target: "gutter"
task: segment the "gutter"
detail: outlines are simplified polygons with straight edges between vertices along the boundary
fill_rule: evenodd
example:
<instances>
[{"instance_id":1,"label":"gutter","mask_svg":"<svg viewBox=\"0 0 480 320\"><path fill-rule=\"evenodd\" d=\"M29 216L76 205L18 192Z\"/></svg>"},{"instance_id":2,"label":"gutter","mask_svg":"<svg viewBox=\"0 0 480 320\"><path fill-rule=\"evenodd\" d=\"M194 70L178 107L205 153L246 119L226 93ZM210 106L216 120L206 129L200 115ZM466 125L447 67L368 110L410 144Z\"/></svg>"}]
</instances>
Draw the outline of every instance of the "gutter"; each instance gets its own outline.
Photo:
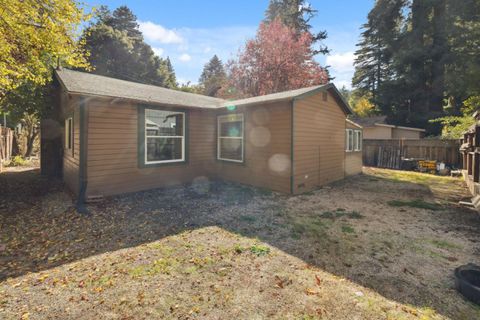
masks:
<instances>
[{"instance_id":1,"label":"gutter","mask_svg":"<svg viewBox=\"0 0 480 320\"><path fill-rule=\"evenodd\" d=\"M87 178L87 169L86 165L87 161L87 140L88 136L87 127L87 122L86 120L87 116L86 101L85 97L80 97L79 111L80 115L79 124L80 129L79 146L80 150L79 161L79 193L77 198L76 209L78 213L85 214L89 214L89 211L86 206L86 200Z\"/></svg>"}]
</instances>

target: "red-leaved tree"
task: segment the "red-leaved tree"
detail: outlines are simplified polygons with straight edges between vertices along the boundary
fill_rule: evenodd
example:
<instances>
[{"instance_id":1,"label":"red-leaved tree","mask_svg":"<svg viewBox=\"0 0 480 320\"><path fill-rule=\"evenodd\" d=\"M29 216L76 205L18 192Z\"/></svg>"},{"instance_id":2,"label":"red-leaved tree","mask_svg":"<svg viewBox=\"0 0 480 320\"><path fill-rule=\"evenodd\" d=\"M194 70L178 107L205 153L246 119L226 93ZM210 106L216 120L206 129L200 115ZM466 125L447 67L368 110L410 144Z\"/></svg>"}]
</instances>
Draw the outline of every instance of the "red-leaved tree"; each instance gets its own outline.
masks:
<instances>
[{"instance_id":1,"label":"red-leaved tree","mask_svg":"<svg viewBox=\"0 0 480 320\"><path fill-rule=\"evenodd\" d=\"M277 18L269 24L262 23L254 39L248 40L244 48L240 51L236 60L230 61L227 65L229 76L228 86L224 96L235 96L239 97L256 96L322 84L328 82L328 72L314 60L314 53L312 49L312 35L307 32L299 34L292 29L282 24L281 20Z\"/></svg>"}]
</instances>

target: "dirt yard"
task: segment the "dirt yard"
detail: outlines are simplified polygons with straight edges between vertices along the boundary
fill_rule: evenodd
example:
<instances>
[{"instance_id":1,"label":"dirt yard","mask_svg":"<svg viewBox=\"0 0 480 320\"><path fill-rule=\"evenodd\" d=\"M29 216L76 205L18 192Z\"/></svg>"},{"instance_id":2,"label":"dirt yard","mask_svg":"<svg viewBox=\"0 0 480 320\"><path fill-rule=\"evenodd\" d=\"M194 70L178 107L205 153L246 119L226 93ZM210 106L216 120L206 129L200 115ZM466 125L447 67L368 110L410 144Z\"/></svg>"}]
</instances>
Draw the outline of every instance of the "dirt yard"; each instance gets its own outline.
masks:
<instances>
[{"instance_id":1,"label":"dirt yard","mask_svg":"<svg viewBox=\"0 0 480 320\"><path fill-rule=\"evenodd\" d=\"M457 206L458 200L469 196L461 180L414 173L366 168L363 174L301 196L287 196L234 184L218 182L203 182L188 187L144 192L108 199L102 203L90 206L90 217L76 214L71 199L60 184L42 180L36 171L0 173L0 318L7 319L271 319L480 319L480 308L464 300L454 289L452 272L456 266L470 262L480 264L480 216L474 211Z\"/></svg>"}]
</instances>

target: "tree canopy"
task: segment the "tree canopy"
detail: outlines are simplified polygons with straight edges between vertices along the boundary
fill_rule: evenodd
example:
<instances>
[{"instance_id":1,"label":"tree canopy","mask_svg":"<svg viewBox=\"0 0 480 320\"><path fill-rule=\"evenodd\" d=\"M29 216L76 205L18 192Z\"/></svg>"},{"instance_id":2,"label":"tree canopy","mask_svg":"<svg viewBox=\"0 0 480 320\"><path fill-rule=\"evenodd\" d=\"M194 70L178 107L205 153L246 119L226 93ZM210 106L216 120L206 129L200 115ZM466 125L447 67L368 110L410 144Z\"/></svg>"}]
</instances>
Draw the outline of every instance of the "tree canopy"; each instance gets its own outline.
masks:
<instances>
[{"instance_id":1,"label":"tree canopy","mask_svg":"<svg viewBox=\"0 0 480 320\"><path fill-rule=\"evenodd\" d=\"M264 22L268 24L272 22L277 18L279 18L283 24L294 30L298 36L300 36L305 33L312 33L312 45L317 44L317 48L312 49L314 54L325 54L329 53L328 47L321 42L327 38L327 31L321 31L317 33L312 32L312 27L310 23L310 20L317 15L318 11L314 9L306 0L271 0L265 14Z\"/></svg>"},{"instance_id":2,"label":"tree canopy","mask_svg":"<svg viewBox=\"0 0 480 320\"><path fill-rule=\"evenodd\" d=\"M237 91L233 94L241 96L255 96L327 83L329 74L314 59L314 53L311 46L313 39L310 33L305 32L300 35L293 29L283 24L278 18L270 23L261 23L255 38L248 41L236 60L230 61L228 68L230 94L232 89Z\"/></svg>"},{"instance_id":3,"label":"tree canopy","mask_svg":"<svg viewBox=\"0 0 480 320\"><path fill-rule=\"evenodd\" d=\"M27 81L36 84L45 84L51 77L51 69L60 60L62 64L74 67L88 67L82 41L77 41L78 35L78 27L84 21L89 19L89 15L73 0L2 0L0 4L0 99L5 96L8 92L17 88Z\"/></svg>"},{"instance_id":4,"label":"tree canopy","mask_svg":"<svg viewBox=\"0 0 480 320\"><path fill-rule=\"evenodd\" d=\"M143 36L139 29L136 17L128 7L122 6L116 9L112 13L107 7L103 6L99 10L95 22L85 29L82 38L90 55L88 60L94 68L93 72L98 74L126 80L172 88L177 88L177 83L175 73L169 59L163 59L155 55L151 47L144 42Z\"/></svg>"},{"instance_id":5,"label":"tree canopy","mask_svg":"<svg viewBox=\"0 0 480 320\"><path fill-rule=\"evenodd\" d=\"M199 83L203 88L202 92L206 95L211 96L216 96L218 91L222 88L226 80L226 72L223 64L221 60L215 54L210 60L204 67L201 75L199 79Z\"/></svg>"},{"instance_id":6,"label":"tree canopy","mask_svg":"<svg viewBox=\"0 0 480 320\"><path fill-rule=\"evenodd\" d=\"M448 105L454 109L453 116L459 116L462 104L469 96L480 94L480 61L478 53L480 42L480 1L476 0L457 1L453 0L401 0L397 1L385 0L378 0L369 14L367 23L363 27L362 36L356 53L355 72L352 84L357 90L371 94L370 100L380 111L388 116L388 120L393 124L425 127L431 135L440 133L439 122L432 122L428 120L451 114L443 109Z\"/></svg>"}]
</instances>

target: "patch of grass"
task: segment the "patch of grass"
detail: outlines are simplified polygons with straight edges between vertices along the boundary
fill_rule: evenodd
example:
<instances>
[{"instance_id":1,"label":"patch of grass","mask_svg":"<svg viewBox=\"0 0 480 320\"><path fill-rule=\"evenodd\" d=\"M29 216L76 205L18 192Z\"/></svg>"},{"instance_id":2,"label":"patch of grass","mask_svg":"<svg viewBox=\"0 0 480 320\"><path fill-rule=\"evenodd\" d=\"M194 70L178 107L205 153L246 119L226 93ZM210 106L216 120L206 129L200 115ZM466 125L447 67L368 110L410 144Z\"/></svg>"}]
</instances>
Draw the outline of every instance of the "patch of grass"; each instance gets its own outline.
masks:
<instances>
[{"instance_id":1,"label":"patch of grass","mask_svg":"<svg viewBox=\"0 0 480 320\"><path fill-rule=\"evenodd\" d=\"M342 225L341 229L343 233L347 233L350 234L355 233L355 231L353 227L348 225Z\"/></svg>"},{"instance_id":2,"label":"patch of grass","mask_svg":"<svg viewBox=\"0 0 480 320\"><path fill-rule=\"evenodd\" d=\"M392 200L387 202L387 204L393 207L403 207L408 206L408 207L424 209L435 211L441 210L442 206L436 203L427 202L421 199L416 199L414 200L407 201L401 200Z\"/></svg>"},{"instance_id":3,"label":"patch of grass","mask_svg":"<svg viewBox=\"0 0 480 320\"><path fill-rule=\"evenodd\" d=\"M240 220L246 222L251 223L255 222L257 218L255 216L249 215L243 215L239 217Z\"/></svg>"},{"instance_id":4,"label":"patch of grass","mask_svg":"<svg viewBox=\"0 0 480 320\"><path fill-rule=\"evenodd\" d=\"M270 253L270 248L266 246L255 244L250 247L250 252L258 256L261 256L266 255Z\"/></svg>"},{"instance_id":5,"label":"patch of grass","mask_svg":"<svg viewBox=\"0 0 480 320\"><path fill-rule=\"evenodd\" d=\"M240 254L245 251L245 248L238 244L236 244L233 249L234 252L238 254Z\"/></svg>"},{"instance_id":6,"label":"patch of grass","mask_svg":"<svg viewBox=\"0 0 480 320\"><path fill-rule=\"evenodd\" d=\"M178 266L178 262L174 259L166 259L163 258L156 260L152 263L138 266L130 270L129 273L132 277L136 277L151 276L158 274L170 274Z\"/></svg>"},{"instance_id":7,"label":"patch of grass","mask_svg":"<svg viewBox=\"0 0 480 320\"><path fill-rule=\"evenodd\" d=\"M456 244L444 240L440 240L434 239L429 241L431 243L438 248L443 249L461 249L462 247Z\"/></svg>"}]
</instances>

